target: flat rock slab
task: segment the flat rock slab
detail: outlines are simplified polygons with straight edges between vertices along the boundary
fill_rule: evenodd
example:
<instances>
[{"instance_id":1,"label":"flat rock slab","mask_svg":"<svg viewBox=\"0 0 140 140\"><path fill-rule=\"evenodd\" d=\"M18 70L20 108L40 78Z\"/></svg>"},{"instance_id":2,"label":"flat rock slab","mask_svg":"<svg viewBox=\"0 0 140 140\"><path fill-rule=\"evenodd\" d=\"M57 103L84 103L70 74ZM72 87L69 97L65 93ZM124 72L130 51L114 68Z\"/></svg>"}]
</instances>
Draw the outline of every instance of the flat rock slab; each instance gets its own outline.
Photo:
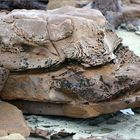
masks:
<instances>
[{"instance_id":1,"label":"flat rock slab","mask_svg":"<svg viewBox=\"0 0 140 140\"><path fill-rule=\"evenodd\" d=\"M137 90L139 90L140 80L140 63L135 63L137 64L130 65L126 67L122 67L119 71L115 71L117 66L113 65L108 65L100 68L87 70L83 72L75 72L71 70L65 69L65 71L60 70L60 71L50 73L42 74L30 74L14 75L10 75L8 80L3 90L0 95L1 98L7 100L14 100L19 99L31 101L46 102L58 102L63 103L74 102L78 101L83 103L86 102L92 103L104 101L109 100L116 98L120 96L124 96L128 94L132 94Z\"/></svg>"},{"instance_id":2,"label":"flat rock slab","mask_svg":"<svg viewBox=\"0 0 140 140\"><path fill-rule=\"evenodd\" d=\"M21 100L17 101L11 101L9 102L15 105L19 108L26 114L46 115L50 115L63 116L77 118L90 118L98 116L103 114L107 114L119 111L119 110L127 108L132 108L139 107L140 105L140 93L135 93L135 95L125 96L115 100L103 102L97 103L82 104L78 103L66 103L68 104L62 103L56 103L38 102L25 101Z\"/></svg>"},{"instance_id":3,"label":"flat rock slab","mask_svg":"<svg viewBox=\"0 0 140 140\"><path fill-rule=\"evenodd\" d=\"M86 103L95 103L115 99L119 97L126 96L129 94L135 94L135 91L139 91L140 79L139 75L140 59L132 52L126 47L120 46L115 53L117 57L118 62L115 64L111 63L104 66L100 67L85 69L77 65L70 65L52 72L38 73L33 74L32 72L28 73L11 74L3 90L0 95L1 98L5 100L22 100L42 102L63 103L75 102Z\"/></svg>"},{"instance_id":4,"label":"flat rock slab","mask_svg":"<svg viewBox=\"0 0 140 140\"><path fill-rule=\"evenodd\" d=\"M82 65L86 67L102 65L111 62L115 57L113 51L121 42L121 40L115 33L108 29L106 20L100 11L91 9L83 9L71 7L65 7L55 10L42 11L30 10L31 11L23 10L15 10L7 14L5 13L0 13L0 65L13 71L23 71L31 69L53 69L62 65L68 59L72 61L74 60L78 62Z\"/></svg>"},{"instance_id":5,"label":"flat rock slab","mask_svg":"<svg viewBox=\"0 0 140 140\"><path fill-rule=\"evenodd\" d=\"M8 103L4 102L1 101L0 104L0 135L1 137L4 136L14 133L19 133L25 137L28 137L30 133L29 129L25 121L21 111L16 107Z\"/></svg>"}]
</instances>

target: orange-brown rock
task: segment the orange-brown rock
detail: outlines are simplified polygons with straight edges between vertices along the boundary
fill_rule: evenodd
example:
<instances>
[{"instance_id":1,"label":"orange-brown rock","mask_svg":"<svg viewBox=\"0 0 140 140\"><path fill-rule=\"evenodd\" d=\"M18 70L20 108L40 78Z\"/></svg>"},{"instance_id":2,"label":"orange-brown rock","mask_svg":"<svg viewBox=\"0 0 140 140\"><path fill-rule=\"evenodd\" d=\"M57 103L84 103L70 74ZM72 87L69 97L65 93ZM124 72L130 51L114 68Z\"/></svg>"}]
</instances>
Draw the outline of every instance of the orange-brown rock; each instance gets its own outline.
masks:
<instances>
[{"instance_id":1,"label":"orange-brown rock","mask_svg":"<svg viewBox=\"0 0 140 140\"><path fill-rule=\"evenodd\" d=\"M107 114L119 111L120 110L128 108L135 108L140 106L140 93L136 93L134 94L125 96L121 96L120 98L113 100L103 102L95 103L79 103L77 100L77 103L71 103L73 102L67 103L57 103L39 102L25 101L21 100L17 101L10 101L11 103L15 105L19 108L25 113L27 114L46 115L51 115L64 116L76 118L89 118L98 116L103 114Z\"/></svg>"},{"instance_id":2,"label":"orange-brown rock","mask_svg":"<svg viewBox=\"0 0 140 140\"><path fill-rule=\"evenodd\" d=\"M21 100L17 105L26 113L58 115L85 118L92 117L116 111L125 108L139 106L140 84L140 58L137 56L121 43L121 39L113 32L104 17L99 11L90 9L78 9L71 7L64 7L59 9L47 11L38 11L32 10L27 12L27 10L15 10L8 14L4 13L1 13L0 28L1 43L0 48L0 64L11 71L10 75L0 95L3 100L8 100L11 102L14 100ZM4 30L5 27L8 30Z\"/></svg>"},{"instance_id":3,"label":"orange-brown rock","mask_svg":"<svg viewBox=\"0 0 140 140\"><path fill-rule=\"evenodd\" d=\"M77 70L73 65L67 69L61 69L61 71L47 73L47 74L38 75L34 74L28 75L11 75L1 95L3 99L13 100L22 99L22 101L11 101L13 103L21 109L25 113L33 114L50 115L57 115L73 117L80 118L87 118L109 113L117 111L121 109L133 107L139 107L140 103L139 99L140 93L139 84L140 86L139 67L140 67L139 58L137 57L131 52L126 48L120 47L115 53L120 63L116 65L112 64L97 68L92 68L84 70L77 67ZM118 69L118 65L121 67ZM24 102L23 100L28 100ZM9 86L12 85L12 87Z\"/></svg>"},{"instance_id":4,"label":"orange-brown rock","mask_svg":"<svg viewBox=\"0 0 140 140\"><path fill-rule=\"evenodd\" d=\"M140 67L140 63L135 63L137 64L132 64L128 66L123 67L118 71L114 71L118 68L114 68L117 67L112 64L113 65L108 65L101 68L92 69L84 71L75 72L74 70L70 70L66 69L63 72L59 71L55 73L40 74L11 75L4 88L1 94L1 98L7 100L23 99L24 100L46 102L73 102L78 100L78 102L84 102L82 103L90 102L92 103L104 101L116 98L116 97L126 95L131 93L132 95L135 91L139 90L140 80L139 72Z\"/></svg>"},{"instance_id":5,"label":"orange-brown rock","mask_svg":"<svg viewBox=\"0 0 140 140\"><path fill-rule=\"evenodd\" d=\"M64 103L76 101L81 102L98 102L112 99L120 96L129 94L139 90L140 80L139 74L140 60L133 52L129 51L128 47L119 46L115 52L117 62L115 64L111 63L101 67L90 68L86 69L80 66L73 64L68 63L65 67L57 70L58 71L43 72L43 71L39 74L40 71L35 71L37 73L32 74L33 71L26 72L26 74L23 73L11 74L1 94L1 98L7 100L17 100L21 99L30 101L47 102L57 102Z\"/></svg>"},{"instance_id":6,"label":"orange-brown rock","mask_svg":"<svg viewBox=\"0 0 140 140\"><path fill-rule=\"evenodd\" d=\"M14 133L19 133L25 137L28 137L30 133L29 129L25 121L21 111L16 107L8 103L4 102L1 101L0 104L0 137L8 135Z\"/></svg>"}]
</instances>

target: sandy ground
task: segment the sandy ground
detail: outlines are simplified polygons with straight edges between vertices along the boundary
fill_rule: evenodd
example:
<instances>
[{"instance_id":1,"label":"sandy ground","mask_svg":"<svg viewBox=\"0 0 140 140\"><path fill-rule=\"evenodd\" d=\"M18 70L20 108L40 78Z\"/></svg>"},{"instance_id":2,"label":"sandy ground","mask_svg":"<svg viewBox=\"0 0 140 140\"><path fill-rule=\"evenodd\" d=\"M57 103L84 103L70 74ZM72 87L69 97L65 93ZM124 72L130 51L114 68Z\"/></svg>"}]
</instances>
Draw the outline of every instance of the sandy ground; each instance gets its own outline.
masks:
<instances>
[{"instance_id":1,"label":"sandy ground","mask_svg":"<svg viewBox=\"0 0 140 140\"><path fill-rule=\"evenodd\" d=\"M127 139L140 139L140 114L130 115L125 115L121 113L117 113L116 115L108 115L96 118L97 119L76 119L60 117L38 116L26 116L26 119L28 119L29 125L34 128L35 127L46 130L53 131L56 133L62 130L64 130L67 132L72 132L76 133L73 138L75 140L77 140L82 137L85 138L92 136L106 136L110 138L114 138L118 140ZM30 140L32 139L31 137Z\"/></svg>"},{"instance_id":2,"label":"sandy ground","mask_svg":"<svg viewBox=\"0 0 140 140\"><path fill-rule=\"evenodd\" d=\"M123 44L127 46L129 46L130 50L133 50L135 54L140 56L140 35L138 35L134 32L129 32L125 30L117 30L116 33L117 33L119 37L123 38Z\"/></svg>"},{"instance_id":3,"label":"sandy ground","mask_svg":"<svg viewBox=\"0 0 140 140\"><path fill-rule=\"evenodd\" d=\"M72 139L77 140L81 137L86 138L92 136L106 136L112 138L116 140L120 140L124 139L128 140L133 139L140 139L140 114L136 114L132 115L134 113L129 110L131 114L126 115L120 112L119 112L115 114L107 115L96 118L90 119L75 119L62 117L48 116L33 116L35 115L29 116L25 116L26 120L27 120L30 127L35 128L33 127L44 129L51 131L53 131L53 133L59 132L59 131L63 130L67 132L72 132L76 133ZM120 30L116 31L119 36L123 38L123 44L129 46L131 50L133 50L136 54L140 56L140 36L132 32L128 32L124 30ZM35 138L30 138L27 139L30 140L34 140ZM42 140L37 138L35 139L38 140Z\"/></svg>"}]
</instances>

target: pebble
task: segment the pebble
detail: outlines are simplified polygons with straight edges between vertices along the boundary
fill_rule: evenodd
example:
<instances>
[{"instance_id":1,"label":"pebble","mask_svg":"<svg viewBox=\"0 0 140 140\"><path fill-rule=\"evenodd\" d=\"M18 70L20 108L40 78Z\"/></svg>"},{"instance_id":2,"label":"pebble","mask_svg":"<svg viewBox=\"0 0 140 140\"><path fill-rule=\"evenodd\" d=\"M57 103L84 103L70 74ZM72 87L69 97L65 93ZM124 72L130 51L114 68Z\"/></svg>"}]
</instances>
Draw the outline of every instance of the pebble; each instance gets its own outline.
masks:
<instances>
[{"instance_id":1,"label":"pebble","mask_svg":"<svg viewBox=\"0 0 140 140\"><path fill-rule=\"evenodd\" d=\"M138 31L134 32L138 35L140 35L140 31Z\"/></svg>"}]
</instances>

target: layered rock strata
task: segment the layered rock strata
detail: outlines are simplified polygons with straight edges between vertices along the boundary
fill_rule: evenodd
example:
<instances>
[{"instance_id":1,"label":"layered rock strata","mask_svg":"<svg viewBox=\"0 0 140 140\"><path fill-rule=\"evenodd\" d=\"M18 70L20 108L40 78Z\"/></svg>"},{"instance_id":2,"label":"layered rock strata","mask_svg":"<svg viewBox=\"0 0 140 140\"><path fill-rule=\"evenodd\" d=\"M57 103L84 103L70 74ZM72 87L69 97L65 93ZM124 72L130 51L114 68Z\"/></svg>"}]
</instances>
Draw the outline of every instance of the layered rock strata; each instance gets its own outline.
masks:
<instances>
[{"instance_id":1,"label":"layered rock strata","mask_svg":"<svg viewBox=\"0 0 140 140\"><path fill-rule=\"evenodd\" d=\"M1 13L0 18L0 36L1 40L0 49L0 65L7 69L9 69L11 73L0 96L4 100L8 100L12 102L22 109L26 113L57 115L84 118L91 117L120 110L120 109L139 106L140 84L140 58L137 56L126 47L122 45L121 40L111 29L103 15L98 10L86 9L81 9L70 7L64 7L59 9L48 11L37 11L33 10L29 11L25 10L15 10L8 14L4 13Z\"/></svg>"}]
</instances>

